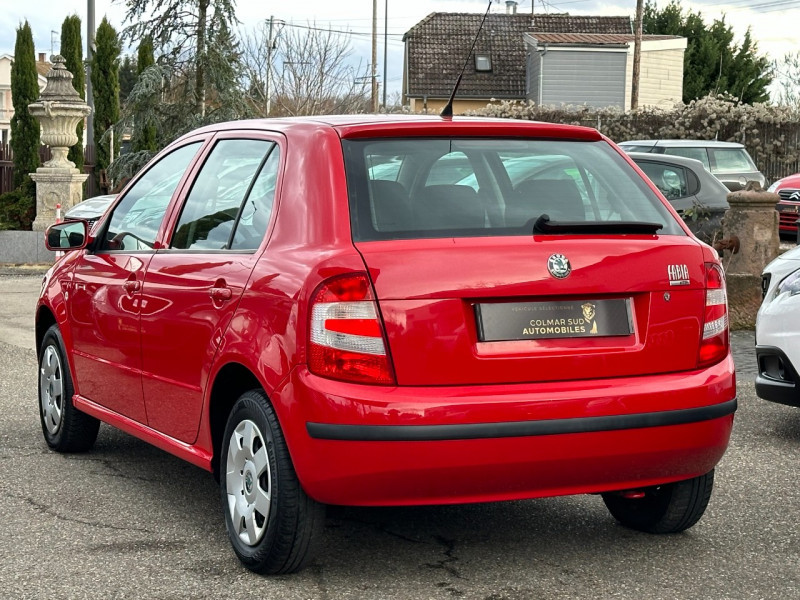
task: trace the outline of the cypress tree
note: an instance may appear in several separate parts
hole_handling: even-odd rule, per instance
[[[14,186],[19,187],[28,175],[39,167],[40,126],[38,122],[28,111],[28,105],[39,98],[38,74],[36,68],[34,46],[31,28],[27,21],[16,30],[16,38],[14,60],[11,70],[11,87],[14,110],[14,114],[11,120],[11,138],[10,142],[14,157]]]
[[[158,149],[156,136],[157,132],[154,124],[150,123],[135,128],[132,143],[133,152],[137,152],[145,150],[154,152]],[[152,38],[146,35],[142,40],[138,48],[137,65],[137,75],[140,76],[145,69],[155,64]]]
[[[67,16],[62,24],[61,37],[61,54],[65,59],[65,66],[73,75],[72,84],[81,97],[85,100],[85,75],[82,52],[81,19],[76,15]],[[78,136],[78,143],[69,149],[68,159],[74,162],[79,171],[83,172],[84,162],[83,137],[84,122],[80,121],[75,129]]]
[[[119,120],[119,66],[121,50],[121,45],[116,31],[105,17],[94,34],[96,48],[91,58],[91,76],[95,106],[94,123],[94,140],[96,152],[95,171],[98,176],[101,170],[106,170],[110,162],[110,139],[100,142],[106,131]],[[119,144],[119,139],[114,139],[116,157]]]

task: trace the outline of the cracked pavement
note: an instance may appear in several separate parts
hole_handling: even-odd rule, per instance
[[[800,597],[800,487],[796,483],[800,454],[800,410],[759,401],[753,392],[754,357],[752,332],[735,332],[732,337],[739,374],[739,408],[730,449],[718,468],[715,489],[708,511],[698,525],[682,535],[652,536],[623,529],[611,519],[599,497],[583,496],[464,506],[379,508],[329,507],[322,553],[310,567],[297,575],[268,578],[258,577],[240,567],[227,542],[215,481],[207,473],[112,428],[102,425],[96,448],[87,454],[59,455],[46,449],[38,420],[32,322],[40,275],[0,275],[0,595],[4,598],[262,598],[331,600],[350,599],[442,599],[511,600],[576,598],[719,599],[780,599]]]

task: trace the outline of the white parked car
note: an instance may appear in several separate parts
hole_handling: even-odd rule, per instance
[[[87,221],[91,225],[103,215],[116,198],[116,194],[107,194],[93,197],[85,200],[75,205],[66,212],[64,216],[66,220],[74,220],[78,219]]]
[[[756,325],[756,350],[758,365],[758,373],[755,385],[757,395],[766,400],[800,407],[800,378],[797,370],[800,365],[800,331],[789,324],[795,323],[800,306],[800,246],[781,255],[766,266],[762,274],[762,287],[763,301],[758,313]]]

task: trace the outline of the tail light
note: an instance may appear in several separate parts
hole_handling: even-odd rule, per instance
[[[720,361],[729,353],[729,344],[728,309],[724,274],[721,267],[714,263],[706,263],[706,296],[703,329],[698,358],[698,367],[705,367]]]
[[[348,381],[377,384],[395,384],[395,379],[388,356],[383,324],[378,312],[372,287],[366,275],[362,273],[332,278],[322,283],[313,293],[310,312],[308,367],[311,372],[321,376]]]

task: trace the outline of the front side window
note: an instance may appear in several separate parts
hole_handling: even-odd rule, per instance
[[[109,220],[109,225],[103,237],[100,250],[152,250],[158,232],[173,194],[192,160],[202,143],[196,142],[177,149],[162,158],[139,179],[115,208]]]
[[[275,144],[266,140],[228,139],[217,143],[199,173],[188,196],[172,238],[171,247],[175,249],[210,250],[231,249],[233,239],[241,239],[254,218],[254,202],[264,194],[264,183],[254,184],[268,179],[271,171],[274,191],[275,166],[267,159]],[[239,247],[257,248],[260,238],[257,243],[252,241]],[[234,238],[239,221],[241,230],[239,238]],[[268,207],[258,209],[268,212],[271,208],[271,196]],[[242,206],[251,198],[246,211]]]
[[[662,202],[622,157],[606,142],[553,140],[488,139],[417,139],[343,140],[350,201],[352,231],[355,241],[420,238],[493,236],[530,234],[536,221],[573,225],[620,224],[659,224],[658,234],[683,235],[683,231]],[[396,181],[376,177],[375,160],[391,155],[398,163]],[[624,225],[609,228],[620,232]],[[680,188],[682,182],[669,181]]]

